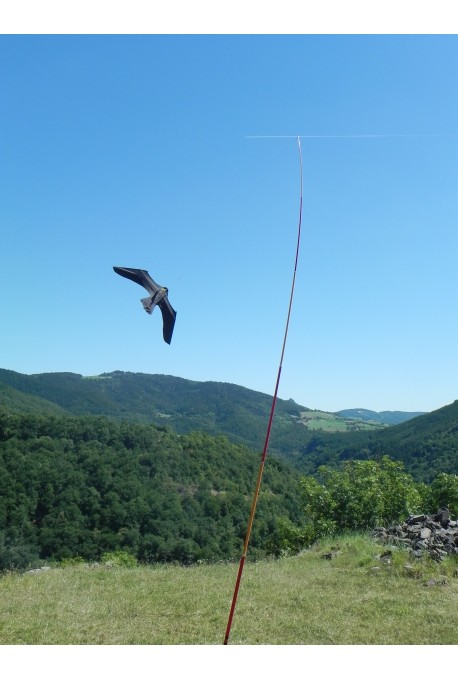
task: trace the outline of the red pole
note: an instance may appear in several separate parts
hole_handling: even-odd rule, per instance
[[[248,549],[252,526],[259,494],[271,430],[275,409],[286,343],[293,300],[301,234],[302,212],[302,156],[300,142],[300,137],[297,137],[300,165],[300,202],[298,232],[295,261],[288,311],[283,342],[277,377],[272,403],[258,475],[245,538],[237,576],[225,635],[224,640],[224,645],[228,644],[229,637],[236,605],[241,580]]]

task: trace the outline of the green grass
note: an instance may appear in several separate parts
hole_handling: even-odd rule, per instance
[[[433,562],[415,563],[413,569],[406,569],[407,553],[395,550],[391,565],[384,565],[378,557],[385,549],[365,536],[350,536],[338,540],[322,542],[298,556],[246,564],[241,586],[230,639],[230,644],[291,644],[375,644],[455,644],[458,619],[458,578],[454,574],[458,566],[456,557],[439,564]],[[94,568],[85,564],[53,569],[37,574],[6,574],[0,580],[0,644],[114,645],[165,644],[221,644],[223,640],[238,564],[201,565],[192,567],[168,566],[126,568],[103,565]],[[425,586],[431,578],[448,583]],[[338,552],[331,560],[323,559],[323,553]]]
[[[386,428],[386,425],[374,422],[358,420],[357,419],[340,417],[330,413],[319,411],[302,411],[300,422],[310,430],[320,430],[328,432],[338,432],[378,430]]]

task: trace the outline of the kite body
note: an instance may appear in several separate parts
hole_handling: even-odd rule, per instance
[[[147,314],[152,314],[155,306],[159,306],[161,310],[163,321],[163,337],[165,342],[170,345],[176,317],[176,311],[173,309],[168,300],[168,289],[157,284],[150,276],[146,270],[120,267],[113,267],[114,271],[120,275],[133,281],[145,288],[150,296],[140,299]]]

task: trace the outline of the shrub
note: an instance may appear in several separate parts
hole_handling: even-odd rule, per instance
[[[329,526],[334,525],[334,532],[341,530],[365,530],[379,525],[390,524],[404,519],[411,513],[418,511],[421,503],[421,495],[414,481],[404,470],[402,463],[393,461],[384,456],[381,461],[368,460],[364,461],[353,460],[345,462],[341,470],[322,466],[319,470],[319,481],[307,477],[301,482],[303,506],[307,519],[313,524],[325,520]]]
[[[74,556],[76,557],[71,557],[65,558],[61,560],[57,563],[57,566],[61,568],[65,568],[70,567],[79,566],[85,563],[85,560],[80,556]]]
[[[443,507],[447,507],[453,517],[458,516],[458,476],[452,474],[440,473],[434,480],[429,487],[428,502],[428,510],[434,512]]]
[[[132,568],[138,565],[137,559],[131,554],[121,550],[109,552],[103,554],[101,560],[105,565],[122,567],[125,568]]]

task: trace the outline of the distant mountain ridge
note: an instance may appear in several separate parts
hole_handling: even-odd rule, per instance
[[[0,370],[0,383],[8,388],[8,404],[4,402],[0,391],[0,402],[5,404],[11,412],[35,412],[53,415],[57,407],[64,413],[71,415],[107,416],[113,419],[168,427],[179,434],[187,434],[193,431],[202,431],[214,436],[223,434],[233,443],[246,445],[254,450],[262,450],[272,397],[237,385],[213,382],[198,382],[165,375],[151,375],[118,371],[91,377],[70,373],[49,373],[26,375],[12,371]],[[284,456],[304,445],[308,430],[300,423],[301,412],[305,410],[294,402],[278,399],[276,415],[270,441],[270,450]],[[13,397],[15,391],[17,396],[16,403]]]
[[[87,377],[72,373],[47,373],[28,375],[0,369],[0,383],[8,388],[10,408],[21,413],[28,404],[28,411],[37,405],[43,410],[47,401],[51,415],[55,408],[72,415],[102,415],[121,420],[170,426],[178,433],[187,433],[193,430],[201,430],[214,435],[223,433],[239,443],[258,442],[261,421],[264,428],[271,406],[271,396],[229,383],[207,382],[198,382],[168,375],[133,373],[118,371]],[[276,413],[277,427],[294,425],[303,430],[299,423],[300,413],[306,409],[293,402],[278,399]],[[26,404],[25,396],[33,397],[33,403]],[[17,404],[13,403],[13,389],[18,396]]]
[[[379,459],[384,455],[402,461],[407,469],[416,479],[429,482],[439,473],[458,474],[458,399],[451,404],[409,420],[403,423],[373,432],[357,432],[345,434],[318,432],[312,437],[295,458],[296,466],[310,472],[315,471],[320,464],[337,464],[346,459]]]
[[[163,426],[181,435],[196,431],[202,431],[213,436],[223,435],[232,443],[242,444],[256,451],[262,449],[273,396],[228,383],[200,382],[164,375],[151,375],[118,371],[90,377],[69,373],[48,373],[29,375],[0,369],[0,406],[13,413],[27,413],[54,416],[61,414],[73,415],[104,416],[118,420]],[[409,420],[393,426],[373,421],[374,411],[359,409],[340,411],[340,415],[309,409],[290,400],[278,399],[269,445],[270,452],[282,457],[304,472],[313,474],[321,464],[338,464],[341,460],[377,458],[383,455],[402,460],[408,469],[417,479],[428,480],[440,472],[458,473],[458,401],[428,414],[402,413]],[[387,412],[378,414],[387,419]],[[394,412],[392,417],[399,417],[400,413]]]
[[[168,375],[136,373],[116,371],[95,376],[84,376],[69,372],[26,375],[13,371],[0,369],[0,401],[14,412],[36,412],[41,414],[102,415],[121,420],[170,426],[176,433],[184,434],[194,430],[201,430],[213,435],[223,434],[236,443],[242,443],[256,449],[262,448],[273,396],[229,383],[195,381]],[[289,400],[278,399],[270,444],[272,449],[286,454],[303,446],[310,432],[319,430],[344,432],[348,431],[373,430],[382,427],[383,423],[315,411]]]
[[[382,424],[390,425],[390,426],[402,423],[419,416],[426,414],[424,411],[415,412],[393,411],[384,411],[378,412],[361,408],[356,409],[347,409],[338,411],[334,413],[335,415],[346,418],[355,419],[368,422],[376,422]]]

